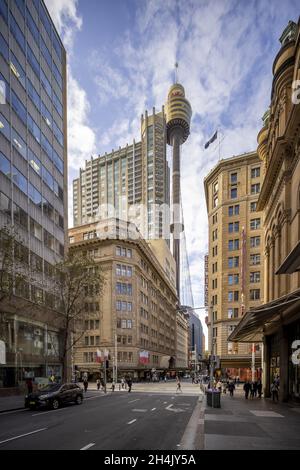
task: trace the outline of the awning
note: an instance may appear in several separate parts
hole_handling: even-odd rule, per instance
[[[228,339],[229,342],[261,342],[263,339],[263,335],[264,331],[267,326],[281,321],[280,314],[296,304],[300,304],[300,289],[297,290],[268,303],[262,305],[247,312],[235,329],[230,335]]]
[[[291,274],[297,271],[300,271],[300,240],[293,249],[285,259],[281,265],[278,269],[275,274]]]

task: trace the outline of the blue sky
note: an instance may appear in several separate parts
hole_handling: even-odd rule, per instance
[[[182,151],[182,193],[186,231],[195,306],[203,306],[204,255],[207,250],[207,222],[203,183],[203,178],[218,161],[218,145],[212,145],[204,152],[203,145],[219,126],[224,136],[221,148],[221,159],[256,149],[256,137],[261,125],[261,117],[269,104],[272,78],[272,63],[280,46],[279,37],[290,19],[297,22],[300,11],[297,0],[183,0],[45,0],[49,10],[60,32],[68,52],[68,108],[69,181],[77,176],[79,167],[93,154],[103,153],[140,137],[140,114],[154,106],[159,110],[165,101],[168,89],[173,80],[175,60],[179,60],[179,80],[184,86],[193,109],[193,117],[190,136]],[[72,203],[70,190],[70,209]]]

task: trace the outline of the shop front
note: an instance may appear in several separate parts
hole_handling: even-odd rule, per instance
[[[15,387],[24,387],[28,378],[38,382],[39,378],[46,378],[54,375],[58,381],[62,375],[62,369],[60,359],[60,341],[59,332],[48,328],[48,326],[40,322],[33,322],[14,315],[7,318],[5,336],[5,358],[0,367],[0,389]]]

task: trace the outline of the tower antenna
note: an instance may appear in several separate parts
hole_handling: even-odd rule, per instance
[[[175,84],[179,83],[178,82],[178,62],[175,62]]]

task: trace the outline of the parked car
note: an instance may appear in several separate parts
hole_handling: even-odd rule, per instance
[[[48,407],[48,408],[57,409],[64,404],[73,402],[77,404],[81,404],[83,400],[83,391],[77,384],[71,383],[67,383],[63,384],[50,384],[36,392],[29,394],[25,396],[25,407],[32,409]]]

